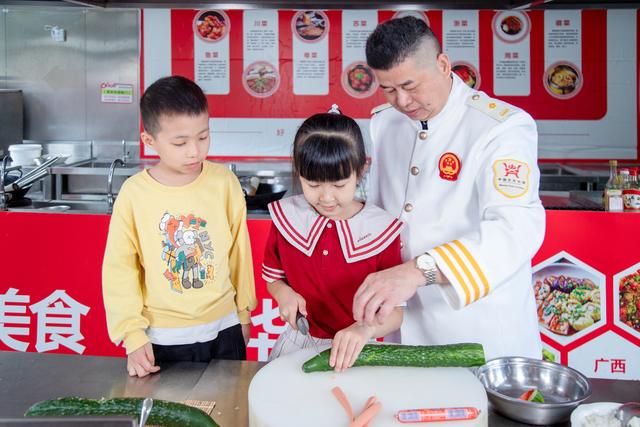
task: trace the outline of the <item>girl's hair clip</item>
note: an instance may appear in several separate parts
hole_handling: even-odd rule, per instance
[[[337,104],[333,104],[328,112],[328,113],[335,114],[342,114],[340,110],[339,109]]]

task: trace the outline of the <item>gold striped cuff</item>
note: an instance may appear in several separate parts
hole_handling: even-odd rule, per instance
[[[438,258],[444,263],[444,267],[451,273],[447,277],[454,288],[457,295],[461,302],[464,301],[463,307],[489,294],[489,285],[485,275],[477,262],[468,249],[458,239],[433,249]]]

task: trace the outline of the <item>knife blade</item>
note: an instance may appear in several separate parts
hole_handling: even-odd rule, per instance
[[[305,336],[305,340],[309,340],[316,355],[320,354],[317,344],[314,339],[309,333],[309,326],[308,319],[299,312],[298,312],[296,316],[296,324],[300,333]]]

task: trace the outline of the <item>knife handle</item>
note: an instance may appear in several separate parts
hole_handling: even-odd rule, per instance
[[[296,317],[296,324],[298,328],[299,331],[304,335],[308,335],[309,331],[309,325],[308,321],[305,316],[303,316],[298,310]]]

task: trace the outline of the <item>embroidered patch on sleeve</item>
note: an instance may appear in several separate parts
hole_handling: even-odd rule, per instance
[[[500,159],[493,162],[493,184],[497,191],[509,198],[515,198],[520,197],[527,193],[529,188],[530,168],[527,163],[512,159]]]

